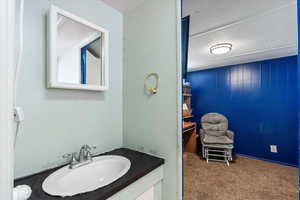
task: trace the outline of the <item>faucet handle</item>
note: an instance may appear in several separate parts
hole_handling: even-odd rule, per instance
[[[78,157],[76,155],[78,154],[75,152],[73,152],[71,156],[71,163],[77,163],[78,162],[76,157]]]
[[[63,154],[62,157],[63,159],[67,159],[71,157],[72,155],[72,153],[65,153],[67,154]]]
[[[78,163],[77,157],[76,159],[77,155],[76,157],[77,153],[75,152],[73,152],[71,156],[71,159],[69,167],[71,170],[74,166],[75,165]]]
[[[62,158],[67,160],[68,159],[70,163],[77,161],[76,155],[78,154],[75,152],[71,152],[73,153],[67,153],[63,155],[62,154]]]
[[[81,147],[87,151],[91,151],[92,149],[89,145],[85,144],[87,145],[84,145]]]
[[[84,145],[85,152],[86,154],[85,155],[85,159],[88,160],[92,160],[92,152],[91,152],[93,148],[88,145]]]
[[[90,160],[88,161],[94,160],[92,159],[92,155],[91,151],[87,151],[86,160]]]
[[[85,162],[83,161],[87,160],[88,154],[89,152],[90,154],[91,148],[89,145],[85,144],[86,145],[83,145],[80,149],[78,161],[81,162]]]

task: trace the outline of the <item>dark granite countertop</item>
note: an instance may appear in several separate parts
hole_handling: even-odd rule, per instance
[[[120,148],[100,155],[118,155],[123,156],[127,158],[131,161],[131,167],[127,173],[122,177],[116,181],[106,186],[92,192],[81,194],[71,197],[66,197],[64,198],[51,196],[45,193],[42,189],[42,183],[49,175],[55,171],[61,167],[39,173],[34,175],[19,179],[15,181],[15,186],[25,184],[31,186],[33,191],[31,196],[29,200],[91,200],[102,200],[107,199],[134,182],[140,178],[144,176],[153,170],[164,164],[164,160],[144,153],[139,152],[124,148]]]

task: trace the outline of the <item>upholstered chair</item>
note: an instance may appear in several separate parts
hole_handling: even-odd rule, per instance
[[[205,151],[205,147],[208,146],[214,146],[220,147],[225,149],[228,147],[232,148],[232,147],[234,143],[234,134],[232,131],[228,130],[228,121],[226,117],[221,114],[217,113],[209,113],[204,115],[201,119],[201,124],[202,128],[200,130],[200,135],[201,141],[203,148],[203,157],[206,158]]]

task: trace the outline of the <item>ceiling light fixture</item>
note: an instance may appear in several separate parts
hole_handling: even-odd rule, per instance
[[[220,43],[215,45],[214,45],[210,47],[210,50],[211,54],[219,55],[228,53],[229,52],[232,50],[232,44],[230,43]]]

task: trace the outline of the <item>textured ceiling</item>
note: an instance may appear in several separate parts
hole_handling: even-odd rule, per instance
[[[110,6],[118,10],[123,13],[135,8],[145,0],[101,0]]]
[[[297,33],[296,0],[241,0],[237,1],[219,0],[183,0],[183,14],[191,16],[190,33],[189,64],[189,71],[193,70],[204,69],[242,63],[293,55],[297,54]],[[228,42],[233,43],[233,50],[227,54],[218,56],[210,54],[209,47],[217,43]]]

